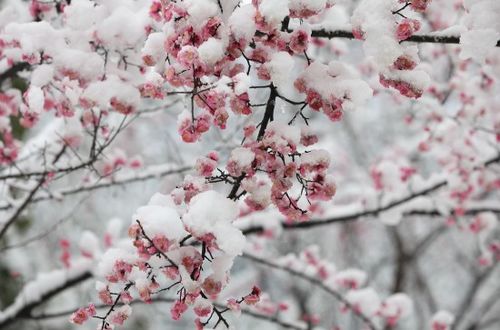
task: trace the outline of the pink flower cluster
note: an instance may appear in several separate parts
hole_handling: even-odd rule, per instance
[[[397,90],[401,93],[401,95],[411,98],[418,98],[422,96],[423,92],[423,91],[417,88],[410,83],[405,81],[387,78],[383,75],[380,75],[379,80],[382,86],[386,87],[387,88],[391,87]]]
[[[308,105],[312,110],[317,111],[322,110],[327,117],[332,121],[340,121],[343,115],[342,106],[342,100],[337,98],[332,95],[326,100],[319,92],[308,86],[307,82],[303,78],[298,78],[294,84],[295,88],[300,92],[306,94],[306,101]]]
[[[314,4],[309,3],[309,0],[302,0],[300,1],[295,1],[290,3],[290,12],[289,16],[292,18],[306,19],[319,14],[323,11],[333,6],[333,2],[328,0],[323,8],[321,8]]]
[[[62,239],[59,241],[59,245],[62,251],[60,258],[60,260],[63,264],[65,268],[70,268],[71,264],[71,255],[70,248],[71,244],[69,240],[65,239]]]
[[[420,29],[421,26],[420,21],[413,19],[403,19],[398,25],[396,31],[396,36],[399,42],[407,39]]]
[[[196,172],[197,170],[198,175],[205,177],[210,177],[217,166],[217,165],[219,158],[219,157],[217,153],[218,152],[212,151],[205,157],[201,157],[197,159],[195,166]]]
[[[290,219],[307,219],[306,211],[299,206],[299,201],[303,194],[309,200],[330,200],[337,190],[332,177],[326,174],[329,164],[328,154],[320,151],[321,156],[315,151],[300,153],[297,149],[303,141],[305,146],[315,142],[314,135],[305,130],[302,135],[295,127],[272,125],[266,131],[261,140],[246,142],[241,149],[246,149],[245,157],[251,156],[246,161],[233,159],[228,162],[228,172],[233,175],[238,176],[245,173],[243,185],[249,191],[244,201],[253,211],[262,210],[271,202],[277,207],[280,212]],[[302,194],[297,198],[290,195],[295,181],[302,186]],[[258,179],[256,173],[265,173],[271,183],[270,188],[266,182]]]
[[[87,321],[90,318],[96,315],[96,311],[95,306],[94,304],[90,304],[86,307],[82,308],[80,308],[71,315],[70,320],[71,323],[80,325]]]
[[[418,12],[423,12],[428,8],[426,7],[430,4],[431,0],[412,0],[410,6],[412,9]]]

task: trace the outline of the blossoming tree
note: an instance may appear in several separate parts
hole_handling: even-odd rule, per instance
[[[498,329],[500,240],[497,225],[500,208],[500,1],[493,0],[39,0],[4,0],[0,5],[0,271],[0,329],[88,328],[93,329],[196,329]]]

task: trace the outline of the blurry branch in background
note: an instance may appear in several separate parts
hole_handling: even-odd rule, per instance
[[[366,210],[353,213],[325,219],[305,221],[306,222],[284,223],[280,224],[284,230],[306,229],[323,226],[335,223],[341,223],[360,220],[362,218],[370,216],[379,216],[384,212],[395,208],[416,199],[418,197],[425,196],[438,190],[448,185],[448,180],[443,180],[429,186],[417,192],[412,193],[402,198],[393,201],[385,205],[370,210]],[[453,216],[455,211],[451,210],[449,214],[444,214],[438,210],[420,210],[408,210],[403,212],[403,216],[419,215],[434,216]],[[483,212],[487,212],[500,213],[500,207],[496,208],[489,208],[478,207],[478,208],[465,209],[465,215],[474,215]],[[264,227],[259,226],[243,229],[244,234],[260,233],[264,231]],[[500,161],[500,155],[497,156],[485,162],[483,166],[486,167]]]
[[[468,330],[472,330],[483,329],[487,327],[487,323],[491,322],[496,324],[496,322],[500,323],[500,319],[493,318],[488,321],[487,320],[483,321],[484,318],[492,309],[499,301],[500,293],[500,286],[492,292],[490,296],[486,299],[484,301],[480,306],[469,325],[465,328]]]
[[[32,199],[36,193],[42,186],[45,182],[46,178],[48,174],[44,174],[38,180],[38,181],[24,199],[17,207],[11,215],[4,221],[2,221],[2,227],[0,230],[0,239],[3,237],[8,229],[30,203]],[[63,146],[60,152],[58,152],[51,163],[54,165],[58,162],[65,152],[66,150],[66,146]]]
[[[96,182],[90,183],[85,183],[80,186],[62,189],[54,192],[46,192],[32,198],[31,203],[35,203],[48,200],[59,200],[67,196],[111,187],[127,185],[132,183],[155,179],[172,175],[181,174],[191,170],[193,168],[189,166],[174,168],[167,166],[163,168],[160,166],[150,166],[149,168],[143,169],[143,172],[136,174],[132,174],[123,178],[114,179],[105,181],[102,181],[103,178],[99,178]],[[12,208],[12,205],[5,205],[0,206],[0,210],[6,210]]]
[[[494,264],[475,277],[475,278],[472,284],[467,290],[463,299],[460,304],[460,305],[455,314],[456,318],[451,330],[458,329],[467,314],[468,309],[469,309],[476,298],[478,293],[483,286],[488,280],[496,270],[496,264]],[[495,297],[498,299],[498,296]]]
[[[30,64],[26,62],[20,62],[15,64],[11,67],[2,73],[0,75],[0,87],[5,80],[15,78],[18,74],[20,72],[26,70],[30,68]]]
[[[84,273],[78,274],[74,277],[68,276],[67,280],[55,286],[44,292],[41,292],[37,299],[29,300],[24,302],[25,299],[23,295],[24,291],[21,292],[16,299],[16,302],[4,310],[0,312],[0,329],[15,322],[20,319],[29,317],[34,309],[46,302],[53,297],[92,277],[91,272],[82,272]]]
[[[187,167],[182,167],[176,170],[160,170],[156,173],[144,172],[142,174],[124,179],[119,183],[111,182],[100,183],[99,181],[106,176],[100,174],[94,165],[104,156],[104,152],[112,143],[120,133],[124,130],[136,119],[142,114],[147,114],[155,112],[177,103],[179,99],[174,99],[171,103],[154,108],[145,110],[134,115],[127,122],[128,116],[124,116],[121,122],[117,128],[111,131],[109,136],[100,143],[98,137],[98,133],[101,123],[100,115],[92,133],[88,132],[92,139],[88,158],[84,160],[74,151],[67,144],[63,143],[62,149],[56,153],[53,160],[47,164],[45,160],[47,156],[45,149],[42,151],[43,165],[42,169],[32,171],[27,173],[22,171],[18,165],[8,170],[14,170],[14,173],[0,175],[0,181],[6,181],[8,186],[16,187],[15,179],[25,180],[32,178],[37,178],[34,187],[29,190],[20,203],[7,202],[6,204],[0,206],[0,210],[6,210],[15,209],[5,220],[1,221],[0,239],[4,236],[9,228],[19,217],[22,213],[31,203],[49,199],[55,199],[78,193],[112,186],[118,184],[124,184],[172,174],[182,173],[190,169]],[[93,185],[84,184],[80,187],[65,189],[55,194],[50,193],[41,196],[37,196],[37,192],[49,181],[57,180],[64,176],[83,169],[88,169],[97,174],[98,178],[97,182]],[[57,167],[56,163],[71,149],[80,161],[78,164],[62,167]]]
[[[325,292],[333,296],[337,300],[345,305],[345,307],[352,311],[352,313],[370,329],[373,330],[377,330],[378,329],[369,317],[363,314],[354,306],[339,292],[331,288],[324,283],[319,279],[312,277],[283,265],[274,262],[251,254],[247,253],[243,254],[243,258],[267,267],[278,270],[283,271],[293,276],[304,280],[323,290]]]
[[[30,244],[40,240],[48,236],[53,233],[57,228],[59,226],[73,216],[82,204],[91,197],[91,194],[88,194],[83,198],[66,214],[62,217],[55,223],[45,230],[45,231],[35,235],[20,242],[10,244],[6,246],[0,248],[0,254],[1,254],[9,250],[24,247]]]

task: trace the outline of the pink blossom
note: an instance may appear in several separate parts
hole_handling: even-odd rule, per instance
[[[71,323],[82,325],[81,324],[88,320],[89,316],[85,308],[81,308],[79,309],[71,315],[70,320]]]
[[[408,39],[410,37],[416,32],[420,29],[420,22],[416,20],[412,19],[403,19],[403,21],[399,23],[396,33],[397,39],[400,41]]]
[[[122,291],[120,294],[120,301],[124,304],[128,304],[132,302],[133,301],[133,297],[131,295],[128,291]]]
[[[131,307],[128,305],[124,305],[110,315],[111,323],[115,324],[116,325],[123,325],[123,323],[127,320],[130,315],[131,311]]]
[[[407,56],[401,55],[403,56],[398,57],[396,61],[394,63],[394,68],[398,70],[412,70],[416,67],[416,63],[414,60]]]
[[[164,273],[166,277],[171,280],[176,280],[178,277],[179,276],[179,272],[177,268],[175,267],[167,267],[163,269],[163,275]]]
[[[98,292],[99,298],[102,303],[108,305],[112,305],[113,303],[113,297],[112,299],[111,294],[109,291],[108,287],[106,286],[107,287],[103,289]]]
[[[410,7],[414,10],[418,12],[424,12],[431,1],[432,0],[412,0],[410,3]]]
[[[198,52],[196,48],[192,46],[184,46],[178,54],[177,58],[180,64],[181,63],[184,67],[189,68],[190,68],[194,65],[199,64],[196,62],[200,59],[199,58]]]
[[[200,157],[202,158],[198,158],[196,162],[195,167],[199,175],[206,177],[210,177],[217,166],[217,162],[207,157]]]
[[[168,251],[171,245],[171,243],[165,236],[161,235],[156,235],[152,240],[155,247],[159,250],[163,252],[164,252]]]
[[[132,105],[125,103],[127,102],[122,101],[115,97],[112,97],[110,101],[110,105],[118,112],[126,115],[131,113],[135,111],[134,107]]]
[[[117,260],[114,265],[112,274],[106,276],[107,280],[111,282],[121,282],[126,281],[129,274],[131,273],[132,269],[132,265],[122,260]]]
[[[90,318],[96,315],[96,310],[94,305],[93,304],[89,304],[88,306],[84,308],[80,308],[71,315],[70,320],[71,323],[80,325],[87,321]]]
[[[256,286],[255,285],[252,289],[252,292],[248,295],[244,297],[244,302],[248,305],[254,305],[260,301],[261,295],[261,289]]]
[[[221,292],[222,288],[222,284],[220,281],[216,281],[213,277],[210,276],[204,280],[202,286],[202,288],[205,293],[206,294],[210,296],[216,296]]]
[[[357,27],[355,28],[353,28],[352,31],[354,38],[360,40],[364,40],[364,32],[360,29],[362,28]]]
[[[171,312],[171,316],[173,320],[179,320],[184,312],[188,309],[188,306],[183,302],[179,300],[177,300],[172,306],[170,312]]]
[[[212,312],[213,308],[212,304],[205,300],[201,300],[195,304],[194,309],[193,309],[196,315],[200,317],[205,317],[209,316]]]
[[[233,298],[227,300],[227,307],[231,310],[236,313],[240,313],[241,311],[241,307],[240,303]]]
[[[292,34],[291,33],[289,46],[292,51],[296,53],[302,53],[307,50],[308,45],[309,41],[309,35],[303,30],[298,29],[300,30],[295,30]]]
[[[145,285],[140,285],[142,286],[137,287],[139,294],[141,300],[146,303],[151,303],[151,291],[149,287]]]
[[[419,98],[422,94],[423,92],[417,88],[411,85],[410,83],[402,81],[388,79],[381,75],[380,78],[380,83],[385,87],[391,87],[396,89],[404,96],[411,98]]]

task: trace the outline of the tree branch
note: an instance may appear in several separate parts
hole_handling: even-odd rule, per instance
[[[31,313],[33,309],[39,306],[58,294],[92,277],[92,275],[90,272],[86,271],[72,278],[70,278],[65,282],[60,285],[53,288],[44,292],[34,301],[29,302],[23,306],[18,307],[15,303],[5,310],[0,313],[0,329],[14,322],[18,319],[28,317]],[[8,313],[10,307],[12,308],[12,312]],[[22,296],[18,296],[16,300],[20,298],[22,299]],[[21,295],[23,294],[21,291]]]
[[[274,269],[284,271],[291,275],[307,281],[312,284],[320,288],[327,293],[331,295],[344,304],[348,308],[352,311],[355,316],[365,323],[368,328],[372,330],[376,330],[377,328],[370,318],[360,312],[341,294],[337,291],[327,286],[323,282],[318,279],[309,276],[305,274],[292,269],[287,267],[253,255],[245,253],[242,257],[249,260]]]
[[[402,41],[403,42],[427,43],[450,44],[460,44],[460,36],[451,36],[429,35],[413,35],[408,38]],[[312,37],[333,39],[334,38],[341,38],[354,39],[354,36],[352,32],[348,30],[340,30],[328,31],[324,29],[318,30],[313,30],[311,34]],[[500,47],[500,40],[496,43],[496,47]]]
[[[281,225],[284,230],[308,229],[327,225],[335,223],[339,223],[352,221],[356,221],[364,217],[371,216],[375,216],[411,201],[418,197],[427,195],[440,189],[448,184],[447,180],[443,180],[417,192],[413,193],[389,203],[383,206],[369,210],[362,211],[340,216],[319,220],[313,220],[302,222],[282,223]],[[443,214],[436,210],[427,211],[410,211],[402,213],[405,215],[426,215],[443,216]],[[500,209],[480,208],[467,210],[465,213],[471,215],[486,211],[500,212]],[[261,226],[255,226],[243,230],[244,235],[263,232],[264,228]],[[483,166],[486,167],[500,161],[500,154],[495,157],[483,163]],[[452,216],[454,213],[452,210]]]
[[[307,327],[280,320],[275,316],[271,316],[263,314],[258,313],[248,309],[242,309],[241,312],[246,315],[281,326],[283,328],[287,329],[302,330],[306,330]],[[21,318],[31,320],[40,321],[52,319],[61,317],[65,317],[71,315],[77,308],[70,309],[51,313],[45,313],[34,315],[25,315],[19,317]],[[151,303],[171,303],[175,302],[178,298],[155,298],[151,300]],[[142,300],[135,300],[130,303],[130,305],[145,304]],[[110,307],[106,305],[99,305],[95,307],[98,309]],[[219,308],[224,308],[225,306],[221,304],[215,303],[214,305]]]

